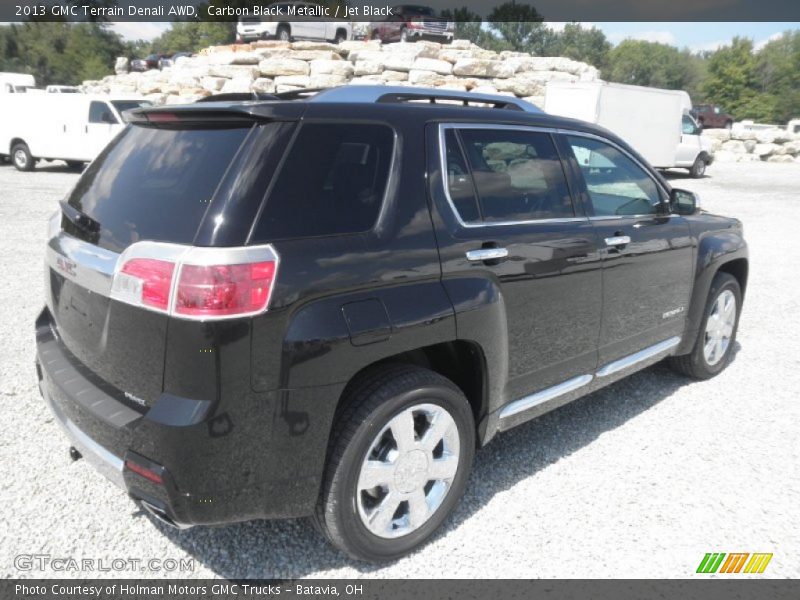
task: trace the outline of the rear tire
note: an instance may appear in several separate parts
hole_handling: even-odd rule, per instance
[[[17,169],[24,172],[31,171],[34,169],[35,161],[31,155],[28,146],[23,142],[15,144],[12,148],[11,153],[12,162]]]
[[[700,178],[704,177],[707,164],[705,160],[702,156],[698,156],[689,170],[690,176],[693,178]]]
[[[704,316],[692,351],[686,355],[671,357],[668,362],[674,370],[695,379],[704,380],[715,376],[725,369],[730,362],[735,344],[742,303],[741,288],[736,278],[727,273],[719,272],[713,279],[704,311]]]
[[[391,365],[382,367],[364,377],[347,394],[345,407],[334,426],[322,489],[314,518],[315,524],[333,545],[354,558],[369,561],[385,561],[399,558],[423,544],[441,525],[459,501],[467,484],[475,449],[475,428],[471,407],[461,390],[447,379],[429,370],[407,365]]]

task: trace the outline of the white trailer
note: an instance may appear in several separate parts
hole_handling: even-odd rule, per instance
[[[0,93],[23,93],[36,86],[36,82],[33,75],[27,74],[0,72]]]
[[[32,170],[38,160],[64,160],[73,168],[81,167],[86,163],[91,162],[125,126],[123,112],[130,109],[151,104],[141,98],[128,96],[99,96],[79,94],[43,94],[5,94],[0,96],[0,156],[9,156],[15,167],[22,171]]]
[[[713,159],[710,143],[701,136],[701,129],[690,115],[691,101],[687,92],[601,82],[553,82],[547,83],[544,110],[550,114],[574,118],[600,125],[616,134],[627,142],[643,156],[652,166],[661,169],[677,167],[688,169],[693,177],[701,177]]]

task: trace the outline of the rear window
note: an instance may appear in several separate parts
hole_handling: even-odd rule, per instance
[[[388,180],[393,144],[393,132],[389,127],[381,125],[344,123],[338,124],[310,124],[303,125],[274,184],[255,230],[254,240],[259,242],[291,238],[364,232],[372,228],[378,216]]]
[[[228,166],[250,130],[246,127],[209,129],[168,129],[133,126],[121,133],[89,167],[70,195],[67,203],[100,224],[91,241],[102,247],[119,252],[132,243],[142,240],[166,241],[187,244],[192,242],[208,205]]]

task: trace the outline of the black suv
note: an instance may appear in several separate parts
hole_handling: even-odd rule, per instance
[[[420,545],[443,523],[465,490],[475,450],[500,433],[667,357],[682,372],[701,379],[718,374],[731,359],[749,266],[740,221],[701,212],[693,195],[671,186],[623,141],[595,125],[551,116],[516,98],[405,88],[351,86],[312,94],[298,93],[134,110],[129,125],[88,168],[51,222],[47,248],[46,307],[36,321],[37,367],[42,394],[71,439],[73,456],[84,455],[155,517],[177,527],[308,515],[334,544],[357,559],[394,559]]]

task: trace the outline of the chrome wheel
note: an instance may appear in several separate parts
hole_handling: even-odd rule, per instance
[[[717,298],[712,308],[706,323],[703,352],[705,360],[710,367],[719,363],[727,352],[733,334],[736,318],[736,297],[732,291],[726,288]]]
[[[14,159],[16,166],[23,170],[26,166],[27,168],[28,160],[27,155],[23,149],[17,149],[14,154]]]
[[[380,538],[395,538],[409,534],[427,522],[440,506],[449,491],[459,466],[460,444],[458,428],[451,414],[442,407],[434,404],[419,404],[406,409],[391,419],[373,441],[362,464],[357,485],[357,501],[360,518],[369,531]]]

